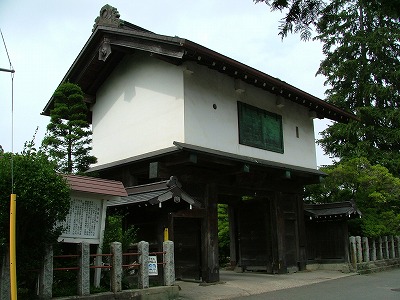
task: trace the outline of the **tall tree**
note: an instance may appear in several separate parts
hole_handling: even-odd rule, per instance
[[[68,213],[70,204],[70,190],[66,180],[55,172],[53,163],[49,161],[43,152],[36,152],[33,142],[27,144],[21,154],[0,153],[0,258],[8,251],[6,246],[9,240],[9,206],[12,183],[14,193],[17,194],[16,206],[17,214],[16,232],[17,270],[17,277],[19,282],[19,297],[30,300],[34,294],[37,281],[37,272],[28,271],[40,268],[46,245],[56,243],[61,231],[59,222],[64,220]],[[23,291],[28,294],[20,295]]]
[[[333,0],[329,1],[315,0],[287,0],[255,1],[268,3],[273,9],[288,9],[282,24],[280,33],[283,37],[292,32],[300,32],[302,38],[306,40],[310,38],[313,28],[316,34],[314,38],[322,42],[325,56],[317,73],[326,76],[327,93],[327,101],[358,115],[360,122],[352,121],[348,124],[334,124],[322,132],[322,139],[318,141],[327,154],[344,159],[363,156],[367,157],[375,164],[382,164],[395,174],[400,174],[400,113],[398,109],[400,102],[400,12],[400,0],[383,1],[373,0]]]
[[[91,148],[91,133],[90,125],[87,119],[88,109],[84,101],[84,96],[82,90],[78,85],[68,82],[62,84],[58,87],[53,95],[54,99],[54,107],[50,112],[51,120],[47,127],[47,131],[42,143],[42,147],[48,154],[50,158],[56,162],[58,171],[65,173],[82,173],[88,170],[89,166],[98,160],[90,154]]]

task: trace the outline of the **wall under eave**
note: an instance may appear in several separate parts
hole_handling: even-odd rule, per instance
[[[309,118],[309,113],[307,108],[286,100],[284,107],[279,108],[276,104],[276,96],[259,88],[242,82],[240,86],[244,91],[238,92],[235,88],[235,83],[234,79],[226,75],[197,64],[189,63],[186,68],[192,72],[185,72],[185,88],[184,92],[185,102],[185,142],[191,144],[236,154],[297,166],[317,169],[313,120]],[[284,145],[284,154],[251,147],[239,144],[237,100],[282,116]],[[299,131],[299,138],[296,137],[296,126]],[[216,109],[212,106],[216,104]]]
[[[183,74],[181,68],[152,57],[147,53],[139,52],[133,55],[127,55],[113,71],[97,92],[96,101],[92,108],[93,116],[92,122],[93,128],[93,153],[98,159],[98,165],[104,164],[165,148],[172,147],[174,141],[184,141],[183,130]]]

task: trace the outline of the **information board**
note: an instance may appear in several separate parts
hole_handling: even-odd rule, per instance
[[[102,222],[103,214],[103,200],[77,197],[71,197],[70,208],[69,212],[64,222],[61,223],[64,229],[58,241],[74,242],[78,243],[84,240],[88,240],[92,243],[95,244],[99,243]]]

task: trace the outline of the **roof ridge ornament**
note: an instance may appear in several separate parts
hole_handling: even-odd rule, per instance
[[[105,26],[116,27],[118,28],[122,26],[124,21],[120,19],[120,15],[116,7],[111,6],[107,4],[102,7],[100,11],[100,15],[95,19],[95,23],[93,28],[93,32],[97,26],[101,25]]]

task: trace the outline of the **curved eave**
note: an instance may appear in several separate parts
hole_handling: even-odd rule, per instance
[[[351,119],[357,120],[356,116],[343,110],[320,99],[287,83],[237,61],[186,39],[155,34],[150,32],[102,26],[97,26],[66,74],[60,84],[67,81],[78,84],[87,96],[86,100],[89,105],[94,103],[97,90],[125,55],[137,51],[143,51],[174,64],[179,65],[186,61],[192,61],[267,91],[280,96],[293,102],[308,108],[312,116],[318,118],[327,118],[338,122],[347,123]],[[105,41],[110,45],[111,52],[104,61],[99,58],[99,52]],[[46,104],[42,114],[49,115],[53,105],[53,97]]]

